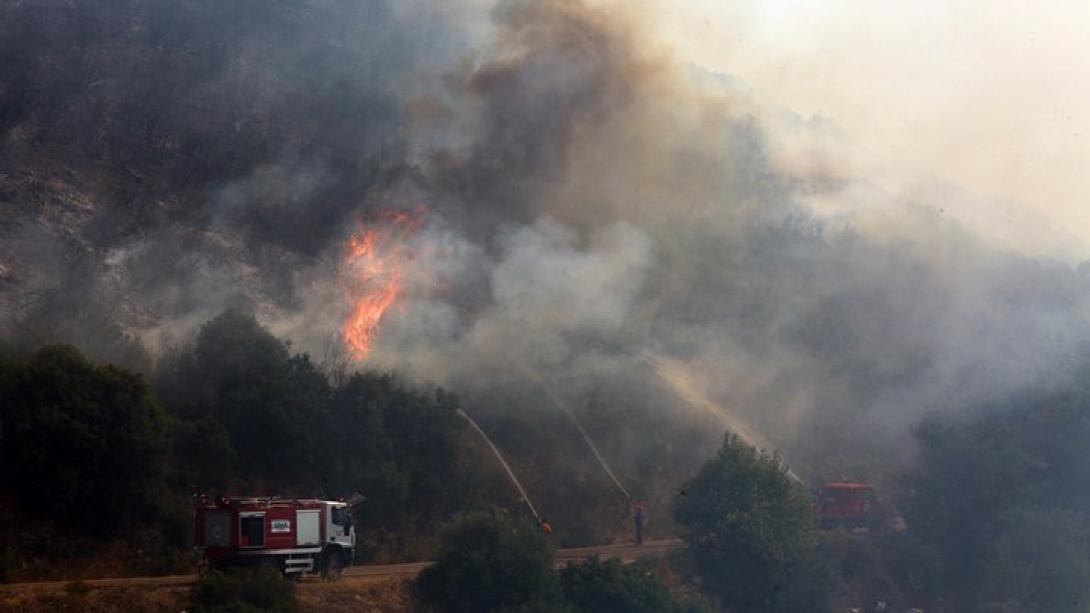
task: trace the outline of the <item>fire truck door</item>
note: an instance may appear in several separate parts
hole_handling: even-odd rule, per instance
[[[321,545],[320,524],[320,510],[315,509],[313,510],[299,510],[296,512],[297,516],[297,546]]]

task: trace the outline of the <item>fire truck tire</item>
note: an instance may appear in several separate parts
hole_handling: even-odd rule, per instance
[[[272,557],[263,557],[258,565],[259,572],[273,574],[271,573],[281,574],[282,572],[281,566],[276,558]]]
[[[337,581],[340,577],[344,566],[344,561],[343,554],[339,551],[331,551],[326,554],[326,561],[322,573],[323,578],[328,581],[333,582]]]

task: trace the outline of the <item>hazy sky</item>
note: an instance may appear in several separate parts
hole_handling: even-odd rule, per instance
[[[889,187],[908,192],[936,177],[984,198],[962,206],[962,217],[1013,248],[1076,261],[1090,257],[1090,75],[1090,1],[1019,2],[1011,0],[973,1],[785,0],[644,0],[654,31],[662,35],[680,59],[737,76],[752,86],[756,96],[809,117],[815,115],[834,121],[858,148],[856,154],[902,182]]]

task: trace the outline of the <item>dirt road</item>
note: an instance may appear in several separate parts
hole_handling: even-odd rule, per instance
[[[619,544],[557,550],[555,564],[560,565],[594,556],[605,558],[619,558],[627,563],[642,558],[661,557],[684,546],[680,539],[646,541],[643,546],[637,547],[631,544]],[[343,576],[348,579],[377,581],[390,578],[416,576],[432,562],[416,562],[397,564],[356,566],[345,569]],[[117,578],[86,580],[80,583],[88,588],[155,587],[188,586],[197,580],[197,575],[176,575],[174,576]],[[52,592],[61,591],[74,582],[66,581],[0,584],[0,593]]]

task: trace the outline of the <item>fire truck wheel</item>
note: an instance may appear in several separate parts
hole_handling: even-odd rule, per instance
[[[323,572],[323,576],[327,581],[334,582],[339,579],[344,566],[342,554],[338,552],[331,552],[328,556]]]
[[[262,559],[258,566],[259,572],[273,574],[273,573],[280,574],[281,572],[280,566],[275,558],[267,557]]]

